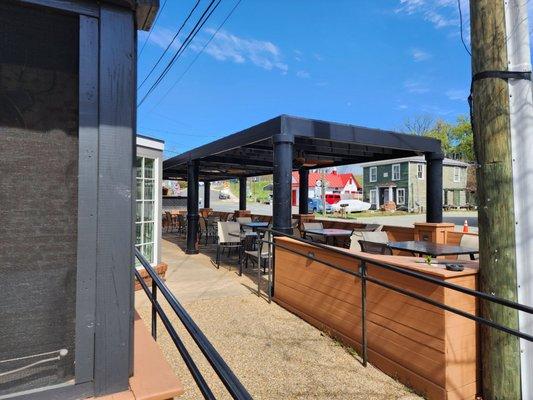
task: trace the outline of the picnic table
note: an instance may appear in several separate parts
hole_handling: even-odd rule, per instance
[[[471,260],[475,260],[475,254],[479,253],[479,250],[474,249],[462,246],[443,244],[425,241],[403,241],[401,242],[389,242],[388,245],[391,249],[410,252],[415,255],[429,255],[433,257],[452,255],[469,255]]]
[[[332,243],[339,237],[350,237],[352,234],[352,230],[339,229],[331,228],[325,228],[321,229],[310,229],[304,230],[304,234],[310,234],[323,236],[327,245],[331,238]]]

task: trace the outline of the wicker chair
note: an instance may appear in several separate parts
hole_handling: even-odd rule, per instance
[[[220,257],[224,249],[228,249],[228,257],[231,249],[235,249],[240,252],[241,243],[240,232],[240,224],[237,222],[217,222],[218,240],[217,244],[216,259],[216,265],[218,269],[220,265]]]
[[[359,245],[361,246],[361,250],[366,253],[372,254],[387,255],[391,255],[393,254],[391,248],[386,243],[372,242],[363,240],[359,240]]]
[[[264,241],[261,242],[261,249],[259,257],[258,256],[257,243],[255,238],[254,244],[254,248],[244,251],[244,260],[243,260],[245,268],[249,267],[248,266],[248,262],[250,259],[253,264],[257,264],[258,268],[263,268],[263,273],[266,273],[267,262],[269,258],[268,248],[270,239],[270,232],[266,232],[264,237]],[[246,237],[254,237],[249,235]]]
[[[210,238],[216,238],[217,236],[217,229],[214,224],[213,222],[206,218],[202,217],[200,217],[199,222],[199,234],[200,240],[203,236],[204,237],[205,245],[207,245],[209,237]]]

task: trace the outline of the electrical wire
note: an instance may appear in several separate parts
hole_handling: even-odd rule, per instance
[[[471,51],[469,50],[467,45],[464,39],[463,24],[463,18],[461,4],[461,0],[457,0],[459,14],[460,22],[460,34],[462,43],[467,53],[471,56],[472,56]]]
[[[162,14],[163,10],[164,9],[167,2],[167,0],[165,0],[157,15],[147,36],[142,46],[138,56],[139,57],[141,56],[146,45],[156,25],[160,15]]]
[[[234,12],[243,0],[238,0],[226,17],[217,28],[203,47],[184,71],[178,78],[165,93],[161,98],[155,105],[154,108],[158,106],[169,94],[187,73],[200,56],[211,42]]]
[[[161,61],[167,52],[175,41],[186,24],[200,3],[201,0],[197,0],[194,6],[191,10],[188,15],[175,34],[165,49],[151,69],[147,75],[138,87],[139,90],[143,85],[149,78]]]
[[[140,107],[150,94],[156,89],[167,74],[174,64],[188,47],[189,45],[216,9],[220,4],[222,0],[218,0],[214,7],[210,10],[211,7],[216,0],[212,0],[194,27],[180,47],[176,52],[165,68],[138,104],[136,108]]]

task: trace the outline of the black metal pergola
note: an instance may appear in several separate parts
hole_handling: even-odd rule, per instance
[[[209,207],[209,182],[238,178],[240,183],[239,210],[246,210],[246,178],[272,174],[274,183],[273,198],[273,228],[284,233],[291,233],[292,208],[291,203],[292,171],[298,170],[300,174],[300,194],[299,211],[301,215],[308,212],[308,174],[310,169],[338,166],[418,155],[425,155],[427,163],[427,222],[442,222],[442,154],[440,141],[435,139],[345,124],[282,115],[163,161],[163,179],[188,180],[187,216],[188,220],[187,253],[197,253],[196,242],[199,215],[198,206],[199,181],[206,183],[204,207]]]

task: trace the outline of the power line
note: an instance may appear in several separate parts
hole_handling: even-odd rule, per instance
[[[462,43],[467,53],[471,56],[472,56],[471,52],[468,48],[464,39],[463,26],[463,19],[461,5],[461,0],[457,0],[459,14],[460,22],[460,34]]]
[[[172,67],[181,54],[185,51],[196,35],[207,21],[219,5],[222,0],[218,0],[214,7],[210,10],[211,7],[216,0],[212,0],[194,27],[180,47],[156,80],[141,100],[137,106],[139,108],[146,99],[157,87],[161,82]],[[204,16],[208,13],[207,17]]]
[[[165,0],[157,15],[147,36],[142,46],[138,56],[140,58],[147,43],[156,25],[160,15],[161,15],[165,6],[167,2],[167,0]]]
[[[195,57],[185,70],[172,85],[162,97],[155,105],[154,108],[161,103],[168,95],[181,80],[187,73],[203,52],[215,37],[226,22],[231,16],[243,0],[238,0],[226,17],[213,33],[209,39]]]
[[[198,6],[201,0],[197,0],[194,6],[191,10],[186,18],[179,28],[175,35],[174,35],[172,39],[151,69],[148,74],[141,83],[138,87],[139,90],[148,79],[154,71],[161,61],[176,39]],[[152,31],[151,29],[150,34]]]

